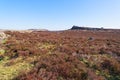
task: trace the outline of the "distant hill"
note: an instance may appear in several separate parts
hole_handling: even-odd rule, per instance
[[[49,31],[46,29],[27,29],[30,31]]]
[[[107,30],[102,28],[104,27],[100,28],[96,28],[84,27],[74,26],[70,29],[73,30]]]

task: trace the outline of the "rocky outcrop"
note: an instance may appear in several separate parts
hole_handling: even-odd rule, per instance
[[[0,32],[0,43],[4,40],[10,36],[8,35],[7,35],[3,32]]]
[[[103,28],[94,28],[84,27],[74,26],[70,29],[73,30],[103,30]]]
[[[0,32],[0,39],[4,39],[8,37],[7,36],[4,32]]]

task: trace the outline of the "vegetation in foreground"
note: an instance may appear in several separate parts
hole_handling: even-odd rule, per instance
[[[31,33],[25,32],[26,33],[16,32],[18,31],[14,32],[8,31],[4,34],[9,35],[9,37],[2,40],[0,44],[1,44],[0,49],[0,80],[52,80],[120,80],[120,32],[116,32],[112,31],[111,32],[99,31],[89,31],[69,30],[67,31],[52,32],[48,31],[30,32]]]

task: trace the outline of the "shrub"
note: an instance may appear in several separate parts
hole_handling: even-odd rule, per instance
[[[85,67],[79,60],[78,61],[75,57],[66,55],[67,54],[62,55],[64,54],[51,54],[43,56],[38,60],[38,62],[33,69],[33,70],[26,74],[20,75],[22,76],[18,76],[17,79],[21,80],[23,78],[26,80],[31,78],[31,79],[35,79],[36,76],[36,79],[46,79],[44,78],[55,80],[62,78],[63,79],[71,79],[82,80],[86,80],[87,78],[86,68],[85,70],[84,67]],[[42,75],[44,76],[39,76]],[[32,75],[32,78],[31,77]]]

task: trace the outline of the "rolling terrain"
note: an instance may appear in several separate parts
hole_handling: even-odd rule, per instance
[[[120,80],[120,30],[75,30],[55,31],[31,31],[27,30],[29,31],[1,31],[0,36],[0,80]]]

